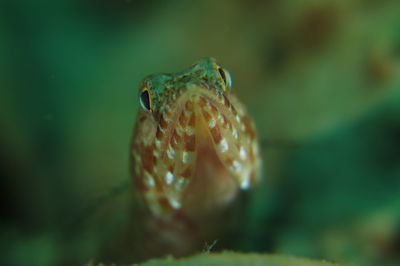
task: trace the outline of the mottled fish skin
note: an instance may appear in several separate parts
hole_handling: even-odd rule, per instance
[[[143,80],[139,90],[141,104],[131,144],[131,170],[134,182],[152,215],[162,220],[167,220],[173,215],[178,213],[186,219],[194,219],[198,216],[205,216],[214,209],[226,206],[235,199],[240,190],[249,188],[259,180],[261,163],[259,152],[259,146],[253,123],[242,103],[231,93],[229,73],[217,64],[214,58],[204,58],[185,71],[174,74],[158,74],[149,76]]]

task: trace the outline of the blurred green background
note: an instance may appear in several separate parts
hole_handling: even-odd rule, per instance
[[[66,235],[64,228],[100,197],[114,193],[112,189],[129,180],[128,153],[131,134],[138,106],[137,89],[142,78],[150,73],[180,71],[203,57],[213,56],[232,74],[234,90],[247,106],[255,121],[261,142],[264,162],[263,182],[250,192],[239,240],[233,250],[288,254],[360,265],[400,265],[400,2],[395,0],[287,1],[272,0],[192,1],[131,0],[19,1],[3,0],[0,4],[0,164],[1,184],[0,259],[2,264],[25,265],[46,265],[88,262],[108,245],[123,246],[112,238],[115,223],[124,224],[124,214],[114,215],[119,218],[112,223],[99,218],[87,223],[89,229]],[[132,199],[128,197],[121,197],[114,207]],[[107,231],[107,237],[97,237]]]

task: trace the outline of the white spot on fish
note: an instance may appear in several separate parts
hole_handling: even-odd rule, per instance
[[[211,128],[211,129],[215,127],[216,123],[216,121],[213,117],[209,122],[209,128]]]
[[[217,99],[223,106],[225,104],[225,100],[223,96],[222,95],[218,95],[217,98]]]
[[[223,124],[224,124],[225,121],[224,116],[219,113],[218,114],[218,118],[222,125]]]
[[[240,157],[242,160],[246,160],[247,158],[247,153],[243,146],[241,146],[239,153]]]
[[[173,158],[174,160],[175,151],[169,144],[168,148],[167,153],[168,158],[172,160]]]
[[[188,163],[190,159],[190,155],[189,152],[184,151],[182,154],[182,162],[186,164],[187,163]]]
[[[227,151],[228,149],[228,144],[225,138],[223,138],[219,145],[220,147],[221,152],[223,153]]]
[[[165,131],[159,124],[158,129],[163,133],[165,133]]]
[[[189,136],[193,136],[195,132],[194,128],[190,126],[187,126],[186,129],[186,134]]]
[[[165,176],[165,180],[168,185],[172,184],[174,177],[174,175],[169,171],[168,171]]]
[[[245,190],[249,188],[250,186],[250,179],[248,178],[244,178],[241,184],[241,189],[244,189]]]
[[[238,139],[238,133],[236,128],[233,128],[232,133],[235,139]]]
[[[175,199],[170,199],[169,201],[171,205],[174,209],[180,209],[181,207],[181,203]]]
[[[239,161],[235,160],[235,162],[234,160],[232,166],[234,170],[234,171],[238,172],[242,171],[242,165]]]
[[[236,115],[236,120],[240,125],[241,121],[240,116],[238,115]]]
[[[157,139],[155,139],[155,146],[158,148],[162,147],[161,146],[161,141]]]
[[[175,189],[177,190],[181,190],[184,184],[186,184],[187,180],[185,178],[181,177],[179,177],[176,182],[175,185]]]
[[[153,176],[151,175],[146,171],[144,171],[144,183],[147,187],[151,188],[155,186],[155,184]]]

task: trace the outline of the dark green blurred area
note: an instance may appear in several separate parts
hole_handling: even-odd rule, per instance
[[[203,57],[213,56],[230,72],[233,79],[233,88],[246,105],[254,118],[262,144],[264,163],[263,182],[251,192],[239,240],[234,250],[289,254],[358,265],[400,265],[400,4],[397,0],[287,1],[243,1],[160,1],[86,0],[77,1],[1,1],[0,6],[0,157],[1,189],[0,256],[2,264],[27,265],[50,265],[71,262],[84,263],[98,256],[98,252],[108,245],[118,246],[123,244],[99,237],[103,230],[113,230],[106,220],[98,220],[92,231],[73,236],[64,234],[63,228],[95,201],[129,179],[128,154],[130,138],[138,106],[137,87],[143,77],[151,73],[180,71]],[[124,225],[124,216],[120,214],[114,216]]]

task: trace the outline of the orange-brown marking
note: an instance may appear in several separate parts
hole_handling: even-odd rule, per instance
[[[229,108],[230,108],[230,104],[231,105],[229,101],[228,100],[225,95],[223,95],[224,101],[224,105]]]
[[[191,101],[187,101],[185,105],[186,110],[188,111],[192,111],[193,109],[193,103]]]
[[[149,172],[150,173],[154,172],[153,171],[153,149],[150,147],[146,147],[148,148],[144,148],[143,157],[142,155],[143,168]]]
[[[215,143],[218,144],[221,142],[222,138],[221,131],[220,133],[220,128],[217,126],[215,126],[215,127],[211,129],[211,133]]]
[[[229,107],[232,114],[232,115],[236,117],[237,113],[236,109],[232,106],[234,105],[229,104],[231,105]]]
[[[143,179],[143,178],[135,178],[134,180],[135,184],[137,187],[141,192],[145,192],[149,190],[149,188],[144,184]],[[143,174],[142,172],[140,176],[144,175]]]
[[[161,128],[165,129],[167,127],[168,123],[164,120],[164,116],[162,114],[160,118],[159,124],[161,127]]]
[[[160,127],[157,127],[156,136],[157,139],[160,140],[161,140],[163,136],[163,132],[161,131]]]
[[[255,156],[253,148],[251,146],[249,154],[249,160],[253,162],[255,161]]]
[[[212,117],[211,116],[208,112],[203,109],[203,115],[207,123],[211,120]]]
[[[171,208],[171,206],[167,198],[165,197],[160,197],[158,200],[160,205],[164,208],[166,209],[169,208],[167,209]]]
[[[218,115],[218,111],[216,107],[212,104],[211,107],[211,111],[214,116],[217,116]]]
[[[195,118],[195,113],[192,113],[189,121],[188,126],[192,127],[193,129],[195,126],[195,120],[196,116]]]
[[[200,107],[204,107],[207,103],[207,102],[203,97],[200,97],[199,101],[198,99],[198,103]]]
[[[225,161],[228,165],[232,165],[234,160],[231,156],[228,156]]]
[[[193,135],[194,136],[190,136],[186,134],[184,136],[185,146],[185,150],[188,151],[194,152],[195,150],[195,136]]]
[[[146,116],[141,116],[139,120],[140,123],[144,122],[147,118]]]
[[[185,178],[189,178],[191,176],[192,172],[192,171],[191,167],[187,167],[181,174],[181,176]]]
[[[172,173],[174,173],[174,167],[175,166],[171,165],[168,170]]]
[[[223,126],[225,129],[229,129],[231,127],[230,123],[225,115],[223,115]]]
[[[154,178],[156,189],[157,192],[162,193],[163,191],[163,185],[160,180],[160,179],[156,177]]]

